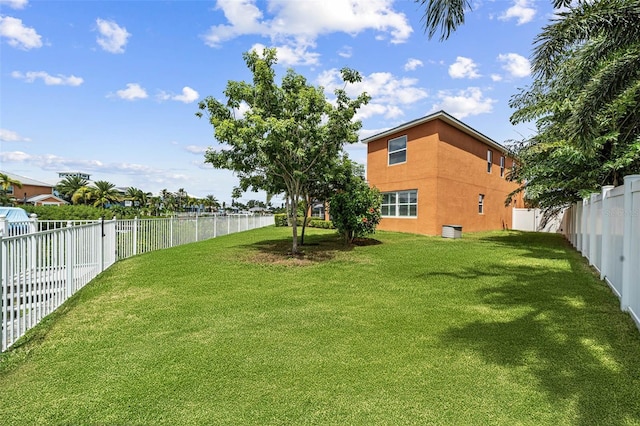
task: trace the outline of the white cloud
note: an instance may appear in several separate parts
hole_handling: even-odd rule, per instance
[[[195,90],[187,86],[185,86],[182,90],[182,94],[180,95],[173,96],[172,99],[178,101],[185,103],[191,103],[195,101],[199,98],[199,93]]]
[[[28,0],[0,0],[0,5],[6,5],[11,8],[16,9],[22,9],[28,4]]]
[[[262,11],[258,6],[256,0],[218,0],[216,8],[222,10],[228,23],[212,26],[207,33],[202,36],[206,44],[212,47],[218,47],[227,41],[243,35],[259,35],[270,39],[272,44],[279,44],[279,59],[283,54],[287,57],[286,62],[279,61],[287,65],[300,64],[316,64],[318,54],[310,54],[308,50],[315,47],[315,41],[319,35],[341,32],[354,35],[367,30],[377,31],[377,38],[387,39],[394,44],[405,42],[413,31],[405,15],[394,10],[392,0],[307,0],[303,1],[269,0]]]
[[[144,99],[148,97],[146,90],[136,83],[128,83],[126,89],[122,89],[117,91],[115,96],[116,96],[122,99],[129,100]],[[108,96],[113,96],[112,94]]]
[[[451,77],[455,79],[467,78],[472,79],[480,77],[480,75],[477,71],[477,65],[472,59],[460,56],[458,56],[455,62],[449,66],[448,72]]]
[[[207,151],[208,147],[204,146],[193,145],[189,145],[185,147],[185,150],[191,153],[196,154],[203,154]]]
[[[292,66],[303,65],[307,66],[314,65],[318,65],[320,54],[308,51],[309,48],[314,48],[316,47],[315,43],[304,43],[300,43],[292,46],[286,45],[276,46],[277,52],[278,63],[287,66]],[[250,49],[262,53],[266,46],[257,42]]]
[[[17,132],[6,129],[4,129],[0,128],[0,141],[11,142],[29,142],[30,140],[31,139],[27,138],[20,136]]]
[[[521,25],[532,21],[536,13],[536,9],[530,6],[529,0],[515,0],[513,6],[509,8],[502,14],[497,18],[504,21],[509,20],[513,18],[517,19],[517,25]]]
[[[501,75],[497,74],[491,74],[491,77],[492,81],[497,82],[502,80],[503,79]]]
[[[410,58],[405,64],[404,66],[404,70],[408,71],[412,71],[418,69],[416,68],[420,67],[424,66],[423,62],[419,60],[414,58]]]
[[[47,85],[54,85],[77,86],[81,85],[84,82],[83,78],[72,75],[70,76],[65,76],[59,73],[57,76],[53,76],[43,71],[31,71],[24,74],[18,71],[15,71],[10,74],[14,78],[21,79],[29,83],[31,83],[40,78]]]
[[[440,91],[437,96],[441,101],[433,106],[433,111],[442,110],[460,119],[469,116],[492,112],[493,106],[497,101],[493,99],[484,97],[482,91],[476,87],[470,87],[466,89],[458,91],[457,93],[453,94],[448,91]]]
[[[388,118],[394,118],[404,114],[402,107],[411,105],[429,96],[427,90],[416,86],[419,80],[410,78],[398,78],[389,73],[378,72],[362,77],[362,81],[354,84],[348,84],[345,89],[348,95],[354,97],[364,92],[371,96],[371,100],[368,105],[362,107],[357,116],[358,119],[364,119],[376,115],[382,115]],[[325,88],[325,92],[331,96],[336,88],[342,88],[344,84],[340,77],[340,71],[336,69],[331,69],[321,73],[317,79],[317,83]]]
[[[126,45],[131,34],[127,32],[126,28],[119,26],[115,21],[109,21],[98,18],[96,22],[99,34],[101,35],[97,38],[97,43],[106,51],[113,53],[124,53],[124,46]]]
[[[0,37],[4,37],[8,39],[8,44],[13,47],[19,48],[24,50],[28,50],[34,48],[40,48],[42,45],[41,36],[32,28],[24,26],[21,19],[19,19],[7,16],[0,16]]]
[[[338,55],[344,58],[351,58],[353,53],[353,51],[352,47],[348,46],[343,46],[343,48],[338,51]]]
[[[503,63],[502,68],[508,72],[512,77],[525,77],[531,74],[531,67],[530,63],[528,59],[518,54],[514,53],[508,53],[506,54],[500,54],[497,59]]]

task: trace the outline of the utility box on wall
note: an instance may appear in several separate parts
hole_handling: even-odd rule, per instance
[[[463,237],[462,236],[462,226],[460,225],[443,225],[442,228],[442,237],[445,238],[454,238],[454,239]]]

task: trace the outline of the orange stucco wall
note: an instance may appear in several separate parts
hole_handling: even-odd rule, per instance
[[[14,185],[14,188],[12,196],[16,198],[19,201],[24,199],[26,193],[26,198],[43,194],[53,194],[53,188],[51,187],[31,185],[24,184],[21,189]]]
[[[500,157],[504,154],[475,138],[440,120],[436,119],[368,143],[367,180],[382,192],[418,189],[418,217],[396,218],[383,217],[377,229],[433,235],[440,235],[443,224],[463,225],[463,232],[511,228],[511,217],[513,205],[505,207],[504,202],[508,193],[517,188],[517,184],[508,181],[500,175]],[[388,166],[387,140],[407,134],[407,162]],[[493,150],[492,173],[487,172],[487,149]],[[484,214],[478,214],[478,194],[484,194]],[[506,158],[505,176],[512,164],[512,159]]]

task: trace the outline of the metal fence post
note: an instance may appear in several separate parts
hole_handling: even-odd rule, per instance
[[[67,228],[65,233],[66,247],[66,278],[67,282],[66,289],[66,298],[70,298],[73,293],[73,266],[74,251],[73,236],[73,225],[71,221],[67,221]]]
[[[30,228],[29,233],[34,233],[38,232],[38,225],[37,214],[33,213],[29,215],[30,219]]]
[[[137,255],[137,232],[139,220],[137,216],[134,217],[133,226],[133,231],[132,229],[133,237],[133,250],[132,252],[134,256]]]

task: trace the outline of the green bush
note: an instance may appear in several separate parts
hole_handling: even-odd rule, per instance
[[[34,213],[37,215],[39,220],[96,220],[102,217],[107,220],[111,219],[115,216],[119,219],[130,219],[135,217],[135,211],[130,211],[107,209],[103,209],[86,205],[66,205],[56,206],[52,205],[38,206],[30,206],[22,206],[29,214]]]
[[[298,216],[296,221],[297,225],[298,226],[302,226],[303,222],[303,218],[302,216]],[[306,221],[306,225],[309,226],[310,221],[314,218],[311,217],[307,217]]]
[[[332,222],[327,220],[317,219],[312,219],[308,224],[309,227],[327,229],[333,229],[334,227]]]
[[[278,227],[284,227],[288,226],[287,214],[275,214],[274,216],[275,226]]]
[[[334,225],[338,231],[344,238],[346,242],[351,243],[356,237],[363,237],[374,232],[377,225],[381,218],[381,208],[382,196],[376,188],[370,188],[368,184],[363,180],[356,179],[351,182],[345,191],[340,191],[331,198],[330,206]]]

